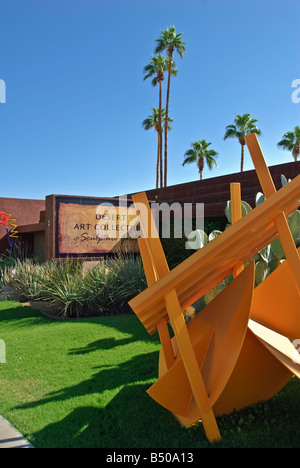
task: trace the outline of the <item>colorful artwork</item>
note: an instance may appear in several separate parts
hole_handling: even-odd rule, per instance
[[[10,248],[11,257],[13,255],[13,251],[14,239],[18,237],[17,226],[15,223],[15,219],[12,219],[11,214],[8,214],[4,212],[0,211],[0,225],[4,225],[5,228],[7,232],[7,236]]]

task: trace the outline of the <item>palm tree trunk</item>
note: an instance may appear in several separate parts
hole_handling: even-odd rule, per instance
[[[204,160],[202,156],[200,156],[198,160],[198,167],[200,176],[200,180],[203,180],[203,174],[204,164]]]
[[[160,138],[160,188],[164,187],[163,186],[163,167],[162,150],[163,140],[162,135],[162,131],[161,129]]]
[[[168,79],[167,92],[166,103],[165,124],[165,128],[164,157],[164,187],[168,186],[167,185],[167,142],[168,122],[169,101],[170,89],[171,71],[172,63],[172,59],[173,51],[169,51],[169,62]]]
[[[300,141],[296,141],[296,142],[293,149],[292,153],[295,161],[296,162],[299,155],[300,149]]]
[[[245,144],[241,143],[241,172],[243,172],[244,158],[244,145]]]
[[[157,152],[157,156],[156,173],[156,189],[159,188],[159,175],[160,157],[160,133],[158,130],[157,134],[158,138]]]
[[[159,150],[160,178],[160,186],[162,189],[163,185],[163,166],[162,157],[163,147],[162,128],[162,82],[160,79],[159,84],[159,129],[160,135]]]

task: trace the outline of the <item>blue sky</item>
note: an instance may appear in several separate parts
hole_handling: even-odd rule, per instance
[[[300,105],[292,102],[292,81],[300,78],[300,0],[225,0],[146,1],[141,0],[17,0],[0,0],[0,78],[6,82],[6,104],[0,104],[1,197],[42,198],[50,194],[61,194],[108,197],[155,188],[156,136],[154,131],[145,131],[140,124],[158,104],[158,89],[143,81],[143,69],[154,53],[155,41],[168,26],[174,25],[187,45],[183,60],[174,55],[179,75],[171,82],[170,115],[174,121],[169,137],[169,163],[168,186],[198,179],[197,166],[182,166],[184,154],[194,140],[206,139],[219,154],[218,161],[219,167],[210,172],[205,168],[203,176],[208,178],[240,171],[240,144],[235,140],[224,141],[225,126],[233,122],[236,113],[252,113],[263,133],[261,144],[268,166],[292,161],[291,154],[277,148],[277,143],[285,132],[300,124]],[[245,170],[254,168],[246,149]]]

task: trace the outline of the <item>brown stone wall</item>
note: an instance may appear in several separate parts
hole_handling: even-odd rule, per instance
[[[170,203],[174,202],[187,203],[204,203],[204,209],[205,217],[223,216],[227,200],[230,200],[230,183],[235,182],[241,183],[241,188],[242,200],[246,201],[254,208],[255,196],[257,192],[262,192],[262,190],[255,170],[223,176],[176,185],[161,189],[150,190],[146,192],[149,200],[161,202],[165,201]],[[277,190],[281,187],[281,175],[283,175],[288,179],[292,179],[300,173],[300,161],[273,166],[269,168]]]
[[[246,201],[253,207],[256,193],[262,191],[255,170],[228,175],[171,186],[163,189],[155,189],[146,191],[148,200],[162,202],[199,203],[204,203],[204,213],[205,217],[211,217],[224,216],[224,211],[226,206],[226,202],[230,199],[230,183],[235,182],[241,183],[241,187],[242,199]],[[23,236],[27,233],[33,233],[40,232],[39,237],[43,236],[43,232],[45,232],[45,200],[37,200],[5,198],[0,198],[0,210],[12,215],[16,222],[17,226],[23,226]],[[269,168],[277,189],[281,188],[281,175],[283,175],[288,179],[292,179],[300,173],[300,161],[273,166]],[[4,227],[0,224],[0,253],[6,250],[9,246],[7,240],[6,231]],[[46,231],[46,258],[52,258],[54,254],[51,249],[54,245],[52,237],[51,240]],[[54,218],[50,220],[48,212],[46,219],[52,222],[48,225],[53,226]],[[51,208],[51,216],[53,216],[53,207],[50,207],[50,195],[47,209]],[[129,193],[128,198],[133,195]],[[38,222],[38,226],[33,226]],[[43,247],[39,246],[40,251]]]
[[[45,200],[26,199],[6,198],[0,197],[0,210],[8,214],[12,214],[12,218],[16,220],[15,224],[18,226],[37,223],[40,221],[40,212],[45,209]],[[4,251],[9,248],[6,231],[4,226],[0,224],[0,253]]]

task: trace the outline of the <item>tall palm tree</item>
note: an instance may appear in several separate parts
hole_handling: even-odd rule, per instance
[[[203,170],[206,162],[209,169],[212,170],[213,166],[217,166],[216,158],[219,154],[214,150],[207,148],[212,144],[204,140],[200,140],[191,143],[192,147],[184,153],[185,158],[183,164],[183,165],[192,163],[196,162],[198,166],[201,181],[203,178]]]
[[[142,123],[143,129],[148,130],[154,128],[157,133],[158,140],[157,151],[156,175],[156,188],[159,188],[159,178],[160,156],[160,140],[162,135],[160,130],[161,126],[159,120],[159,108],[152,108],[152,112]],[[165,109],[161,109],[161,121],[165,123]],[[170,123],[174,120],[169,117],[168,131],[172,129]],[[160,175],[160,187],[163,187],[162,172]]]
[[[162,152],[163,141],[162,134],[162,84],[164,80],[164,73],[169,70],[169,60],[159,53],[157,56],[151,58],[150,63],[144,67],[144,80],[153,77],[151,82],[153,86],[159,85],[159,105],[158,112],[159,110],[158,121],[158,130],[156,130],[160,132],[159,143],[160,141],[159,154],[160,177],[162,182],[163,175]],[[175,63],[172,61],[171,72],[172,75],[176,76],[177,72]]]
[[[299,126],[295,126],[293,131],[289,131],[284,134],[281,141],[278,142],[277,146],[282,149],[286,150],[291,151],[295,161],[296,162],[298,158],[300,151],[300,128]]]
[[[165,30],[161,31],[161,34],[160,38],[156,40],[157,44],[155,49],[155,53],[159,53],[165,51],[167,52],[169,62],[168,77],[167,93],[166,100],[166,122],[168,122],[169,107],[170,85],[173,56],[174,51],[177,51],[181,58],[183,58],[183,54],[185,51],[185,43],[181,40],[182,33],[176,34],[175,26],[171,26]],[[168,130],[166,126],[165,129],[164,156],[164,186],[167,187],[167,132]]]
[[[263,135],[261,131],[255,124],[258,120],[251,118],[251,114],[244,114],[242,115],[236,114],[236,117],[234,121],[234,124],[226,126],[226,130],[224,140],[228,138],[237,138],[241,146],[241,172],[243,172],[244,160],[244,147],[246,143],[245,139],[245,135],[251,133],[255,133],[259,136]]]

